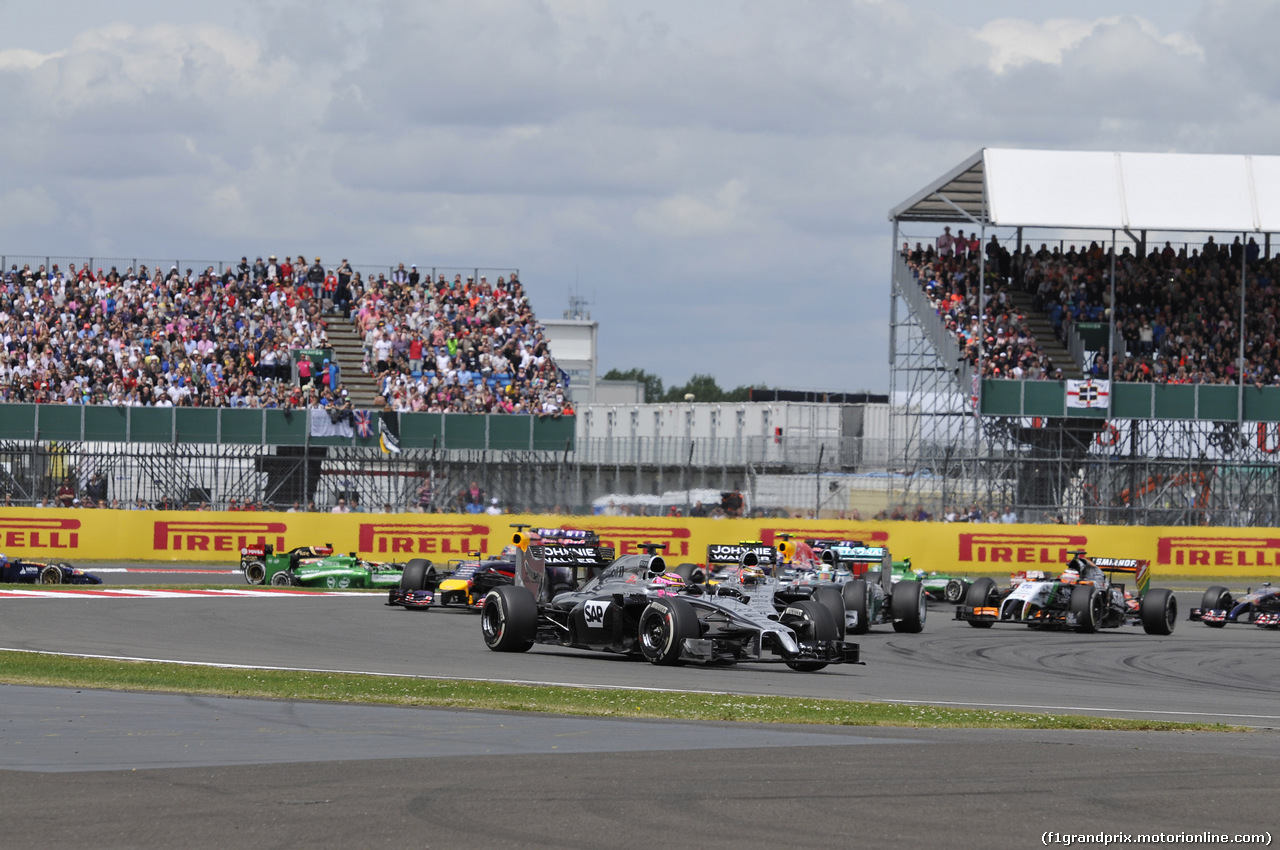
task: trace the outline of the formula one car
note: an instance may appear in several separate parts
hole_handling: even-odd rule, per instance
[[[498,559],[479,560],[479,553],[472,553],[476,560],[451,562],[453,569],[440,574],[429,564],[424,568],[416,568],[413,562],[406,568],[399,586],[390,589],[387,604],[417,610],[456,605],[478,609],[488,592],[496,586],[513,584],[516,553],[535,543],[562,548],[565,553],[572,553],[583,566],[602,568],[613,559],[613,550],[600,547],[598,537],[594,532],[565,529],[535,529],[530,533],[525,532],[527,525],[517,524],[512,544],[506,547]],[[555,590],[572,589],[572,577],[561,568],[553,568]]]
[[[1257,589],[1249,589],[1238,598],[1222,586],[1212,586],[1205,591],[1200,607],[1191,609],[1189,618],[1193,621],[1199,620],[1209,627],[1221,628],[1228,624],[1251,624],[1263,628],[1275,629],[1280,628],[1280,589],[1267,582]]]
[[[1149,561],[1133,559],[1090,558],[1082,551],[1069,552],[1072,557],[1061,574],[1055,577],[1040,571],[1029,571],[1012,575],[1010,588],[1000,590],[990,578],[979,578],[972,583],[963,605],[957,606],[955,619],[967,621],[974,628],[988,628],[995,623],[1016,623],[1035,628],[1066,628],[1089,634],[1103,628],[1116,628],[1125,624],[1141,624],[1147,634],[1169,635],[1173,631],[1177,613],[1176,599],[1168,589],[1149,588]],[[1134,575],[1137,595],[1126,590],[1126,585],[1113,582],[1114,574]]]
[[[66,584],[96,585],[103,583],[101,578],[73,567],[67,563],[41,562],[19,559],[11,559],[0,553],[0,582],[13,583]]]
[[[596,576],[579,582],[584,568],[555,552],[558,547],[531,546],[518,556],[515,584],[497,587],[485,597],[480,624],[486,645],[493,651],[524,652],[537,643],[622,654],[658,665],[673,665],[688,661],[727,663],[752,661],[781,662],[798,671],[817,671],[833,663],[859,663],[859,647],[839,638],[835,619],[825,605],[809,599],[785,607],[780,614],[773,607],[774,578],[764,575],[748,595],[740,584],[707,585],[700,570],[687,578],[669,569],[656,547],[646,547],[646,554],[621,556]],[[552,595],[549,567],[571,566],[576,589]],[[756,568],[755,556],[749,553],[741,566]]]
[[[241,549],[241,567],[249,584],[267,584],[280,587],[299,586],[336,589],[357,588],[382,588],[399,585],[405,564],[368,561],[357,556],[354,552],[343,555],[334,553],[331,545],[298,547],[287,552],[276,554],[271,544],[256,544]]]

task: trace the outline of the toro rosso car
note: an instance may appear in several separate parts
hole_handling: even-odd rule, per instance
[[[859,647],[840,639],[836,619],[824,604],[808,599],[775,611],[773,600],[774,578],[764,575],[748,594],[741,583],[706,584],[701,569],[686,576],[669,570],[657,547],[646,547],[646,554],[620,557],[594,577],[586,578],[580,564],[564,564],[554,547],[532,546],[518,555],[515,584],[497,587],[486,596],[480,620],[484,643],[493,651],[524,652],[537,643],[622,654],[658,665],[674,665],[689,661],[708,663],[781,662],[798,671],[817,671],[833,663],[859,663]],[[575,588],[552,595],[549,568],[571,566]],[[749,554],[742,566],[755,568],[755,557]]]
[[[1065,628],[1084,633],[1131,624],[1141,624],[1147,634],[1169,635],[1173,631],[1177,613],[1176,600],[1169,589],[1149,588],[1149,563],[1144,560],[1087,557],[1083,551],[1075,551],[1061,575],[1052,576],[1038,570],[1012,575],[1011,587],[1001,590],[991,578],[979,578],[971,585],[964,603],[956,608],[956,619],[966,621],[975,628],[988,628],[995,623],[1016,623],[1035,628]],[[1115,574],[1134,575],[1137,594],[1131,594],[1124,585],[1113,581]]]
[[[40,562],[21,559],[11,559],[0,553],[0,582],[11,583],[64,584],[102,584],[101,578],[73,567],[65,563]]]
[[[331,545],[299,547],[284,553],[275,553],[271,544],[256,544],[241,549],[241,567],[249,584],[267,584],[279,587],[299,586],[335,589],[358,588],[383,588],[396,585],[400,582],[404,564],[372,562],[358,557],[355,553],[335,554]]]
[[[1200,607],[1191,609],[1190,620],[1199,620],[1209,627],[1221,628],[1228,624],[1252,624],[1262,628],[1275,629],[1280,628],[1280,589],[1267,582],[1257,589],[1249,589],[1238,598],[1224,587],[1212,586],[1205,591]]]

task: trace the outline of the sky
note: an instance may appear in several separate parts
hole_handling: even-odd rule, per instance
[[[277,253],[376,264],[519,269],[539,316],[558,318],[576,293],[599,324],[599,370],[641,368],[673,385],[709,373],[725,388],[746,385],[837,391],[888,390],[890,209],[982,147],[1280,154],[1280,3],[1260,0],[1036,3],[869,0],[627,0],[457,0],[238,0],[183,4],[154,0],[0,2],[0,112],[8,121],[0,142],[0,255],[232,258]],[[930,237],[933,230],[914,224],[905,236]]]

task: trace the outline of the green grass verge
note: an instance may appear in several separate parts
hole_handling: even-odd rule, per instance
[[[78,688],[181,693],[236,697],[550,713],[585,716],[857,726],[1071,729],[1140,731],[1240,731],[1240,727],[1070,715],[1056,715],[823,699],[536,686],[459,680],[440,680],[373,675],[260,670],[233,670],[207,666],[91,659],[36,653],[0,651],[0,683]]]

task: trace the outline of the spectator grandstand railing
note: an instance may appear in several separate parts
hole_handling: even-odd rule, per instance
[[[808,471],[821,467],[830,470],[842,469],[848,471],[884,470],[888,462],[889,450],[888,440],[857,437],[807,438],[785,437],[776,439],[768,437],[721,438],[717,437],[601,437],[579,439],[575,445],[574,462],[587,466],[610,466],[656,468],[776,467]]]
[[[307,411],[300,410],[62,405],[6,404],[0,417],[0,440],[33,441],[86,441],[132,443],[220,444],[268,446],[348,446],[378,448],[379,442],[378,414],[374,413],[369,437],[311,436]],[[401,449],[571,451],[574,443],[574,419],[570,417],[540,417],[506,414],[403,413],[398,416]]]
[[[959,390],[969,387],[972,380],[972,369],[964,359],[955,335],[948,330],[903,256],[897,255],[894,262],[894,282],[901,296],[913,314],[918,318],[922,332],[945,362],[954,364],[958,371],[954,373]]]

